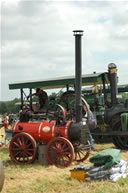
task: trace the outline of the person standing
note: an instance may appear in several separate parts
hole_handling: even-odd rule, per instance
[[[3,119],[4,126],[5,130],[7,130],[9,125],[9,120],[8,113],[5,113]]]
[[[41,110],[43,108],[46,103],[47,105],[48,100],[48,96],[46,92],[43,90],[39,88],[37,88],[36,91],[37,92],[31,95],[28,95],[27,99],[31,96],[38,96],[39,100],[40,108]]]
[[[87,115],[87,109],[85,105],[84,108],[85,114],[83,120],[84,118],[87,122],[87,124],[90,130],[96,128],[97,122],[95,117],[94,119],[94,116],[91,110],[90,111],[90,106],[88,106],[89,112],[90,114],[89,121]],[[89,134],[89,141],[91,146],[91,150],[94,151],[95,151],[93,140],[91,133],[90,131]]]

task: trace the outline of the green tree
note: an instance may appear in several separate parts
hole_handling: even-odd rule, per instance
[[[0,102],[0,114],[2,114],[6,112],[11,113],[17,113],[19,110],[19,106],[15,104],[21,101],[20,100],[20,99],[15,98],[14,100],[5,102]]]
[[[0,105],[0,114],[5,114],[3,113],[7,112],[7,106],[5,102],[1,102]]]

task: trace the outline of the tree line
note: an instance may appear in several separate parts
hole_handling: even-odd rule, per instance
[[[4,114],[6,112],[9,114],[13,113],[14,114],[18,113],[20,109],[20,105],[17,105],[21,103],[21,99],[20,98],[16,98],[14,99],[13,100],[4,102],[0,101],[0,114]],[[38,102],[38,97],[36,96],[33,97],[33,102]],[[49,94],[49,98],[52,97],[56,97],[56,93],[53,92],[50,96]],[[63,92],[60,92],[59,95],[60,96]]]
[[[9,114],[12,113],[17,113],[19,111],[19,107],[15,104],[21,101],[19,100],[21,99],[16,98],[10,101],[2,102],[1,100],[0,105],[0,114],[5,114],[3,113],[8,112]]]
[[[21,102],[21,100],[17,98],[14,99],[10,101],[2,102],[1,100],[0,105],[0,114],[5,114],[3,113],[8,112],[8,114],[12,113],[14,114],[19,112],[20,108],[20,106],[16,104]],[[122,93],[121,96],[122,94],[122,99],[121,97],[120,101],[123,102],[127,99],[128,99],[128,93]],[[52,93],[49,97],[56,97],[56,93]],[[37,97],[33,97],[33,101],[35,102],[39,100],[38,99]],[[62,95],[63,92],[61,92],[60,91],[59,96]]]

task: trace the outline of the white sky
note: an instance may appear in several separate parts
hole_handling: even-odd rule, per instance
[[[0,100],[5,101],[20,97],[19,90],[9,90],[8,84],[20,81],[35,80],[52,78],[71,75],[74,75],[75,71],[75,60],[74,53],[75,43],[72,31],[78,29],[84,30],[84,35],[82,38],[82,74],[92,73],[93,71],[100,72],[107,71],[107,67],[110,62],[115,62],[118,68],[119,84],[124,84],[128,83],[128,1],[97,1],[91,0],[85,1],[71,0],[67,1],[27,0],[2,0],[1,3],[1,55],[0,94],[1,92]]]

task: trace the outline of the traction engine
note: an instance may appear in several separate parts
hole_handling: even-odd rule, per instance
[[[89,130],[88,126],[86,122],[82,121],[82,110],[81,87],[81,36],[83,35],[83,31],[74,31],[75,41],[75,63],[76,69],[75,74],[76,72],[75,90],[76,102],[75,107],[76,111],[76,115],[75,119],[68,119],[67,113],[65,109],[59,104],[57,104],[57,111],[53,112],[53,119],[49,120],[46,118],[45,120],[37,121],[36,122],[32,121],[25,122],[17,121],[13,124],[12,129],[13,136],[10,142],[10,146],[9,148],[10,152],[10,156],[13,161],[18,164],[29,164],[33,162],[38,156],[38,149],[40,144],[46,145],[46,158],[50,164],[52,164],[56,166],[60,166],[65,167],[69,165],[74,160],[78,162],[83,161],[88,158],[90,151],[90,146],[88,141],[89,137]],[[89,112],[88,105],[83,98],[84,102],[83,102],[87,109],[88,119],[89,117]]]

